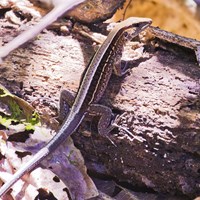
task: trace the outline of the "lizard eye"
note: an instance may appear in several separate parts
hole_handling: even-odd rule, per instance
[[[127,31],[124,32],[124,37],[127,38],[128,38],[129,35]]]

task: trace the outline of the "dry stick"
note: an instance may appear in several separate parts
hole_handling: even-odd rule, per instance
[[[1,63],[3,58],[5,57],[11,52],[31,39],[32,39],[38,35],[42,30],[55,21],[61,16],[69,10],[73,8],[75,6],[85,1],[86,0],[67,0],[69,1],[63,0],[59,0],[61,1],[54,1],[54,8],[45,16],[42,19],[38,24],[33,27],[22,33],[16,37],[10,42],[4,46],[0,48],[0,63]]]
[[[128,8],[130,5],[132,1],[133,0],[129,0],[129,1],[125,9],[124,8],[123,16],[123,20],[125,20],[125,16]]]

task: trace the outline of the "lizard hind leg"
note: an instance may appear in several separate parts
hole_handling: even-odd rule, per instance
[[[60,96],[59,107],[59,111],[58,120],[62,122],[67,116],[70,110],[70,108],[71,108],[75,98],[73,94],[70,92],[66,90],[62,90]]]

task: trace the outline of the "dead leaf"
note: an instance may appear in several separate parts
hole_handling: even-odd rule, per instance
[[[33,130],[35,125],[39,125],[40,124],[40,120],[39,116],[35,110],[32,106],[22,99],[12,94],[5,88],[1,85],[0,86],[0,100],[2,108],[1,109],[2,115],[0,115],[0,123],[8,128],[14,129],[16,128],[16,132],[27,130]],[[15,125],[11,124],[14,123]]]

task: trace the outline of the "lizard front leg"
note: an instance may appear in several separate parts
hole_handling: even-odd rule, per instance
[[[103,136],[107,136],[109,133],[114,127],[111,123],[112,115],[112,110],[109,108],[103,105],[97,104],[91,104],[88,110],[89,114],[95,115],[96,116],[100,116],[100,118],[98,124],[98,133]]]
[[[123,63],[121,61],[121,55],[117,55],[115,59],[114,64],[113,70],[115,75],[120,77],[126,74],[129,70],[129,68],[127,66],[127,62]]]

